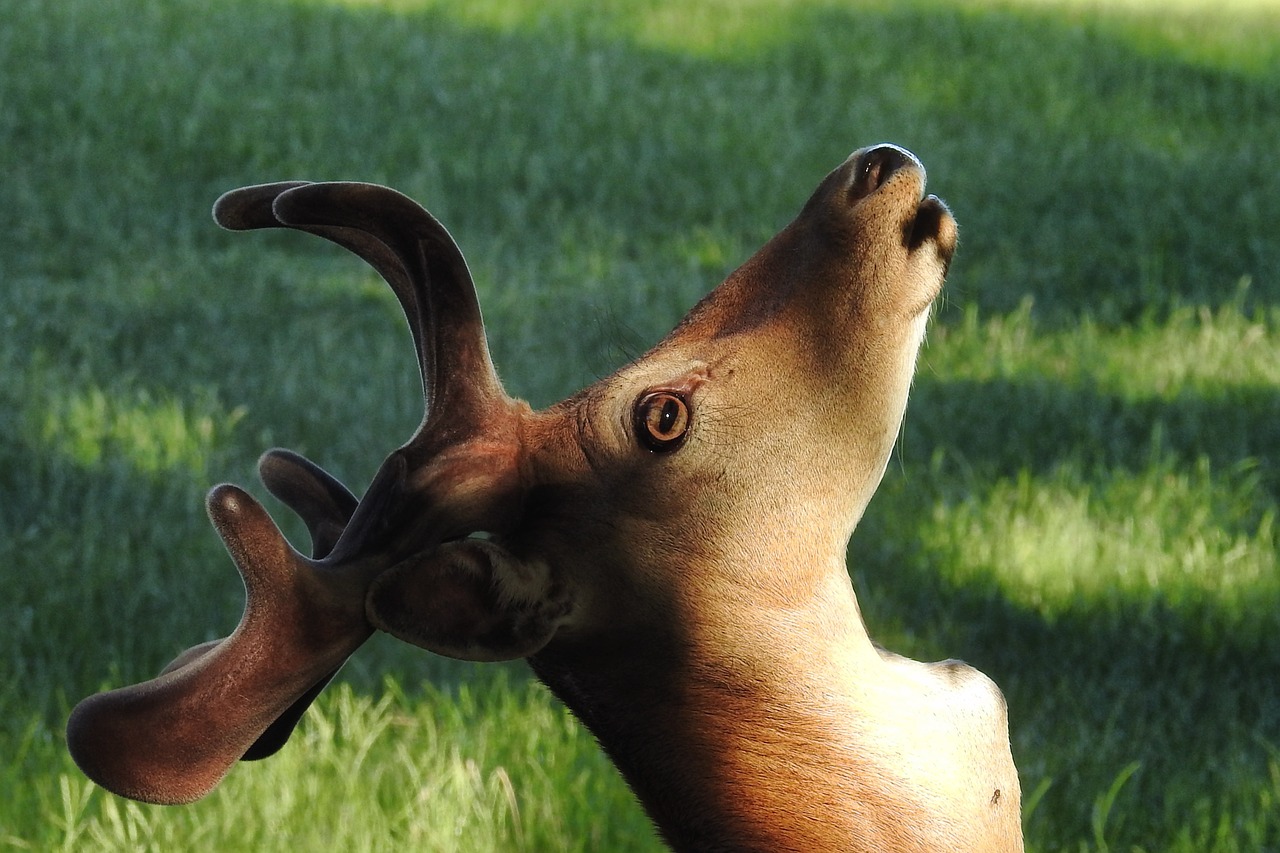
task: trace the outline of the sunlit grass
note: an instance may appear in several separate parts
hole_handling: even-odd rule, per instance
[[[1184,393],[1223,395],[1234,389],[1273,388],[1280,384],[1280,311],[1270,310],[1250,312],[1233,303],[1214,309],[1204,306],[1183,306],[1160,318],[1150,318],[1122,327],[1104,327],[1087,316],[1069,329],[1046,328],[1037,323],[1034,301],[1028,300],[1015,312],[984,318],[973,305],[963,311],[959,321],[934,328],[922,358],[925,374],[952,380],[984,381],[1037,377],[1070,385],[1087,384],[1133,401],[1154,398],[1172,398]]]
[[[942,551],[956,582],[993,581],[1009,599],[1049,618],[1064,610],[1085,607],[1107,608],[1117,597],[1154,598],[1176,605],[1190,601],[1237,612],[1242,604],[1268,600],[1280,607],[1280,578],[1274,508],[1258,490],[1247,469],[1214,475],[1206,462],[1189,470],[1156,462],[1137,473],[1117,472],[1101,482],[1066,468],[1038,478],[1025,473],[1013,480],[998,482],[991,490],[955,506],[937,505],[923,539],[925,547]]]
[[[536,4],[517,4],[499,0],[482,0],[462,5],[436,0],[302,0],[306,3],[407,14],[435,11],[467,25],[513,33],[554,24],[663,51],[740,61],[788,43],[794,22],[816,12],[847,9],[865,15],[933,10],[940,14],[986,15],[994,11],[1054,16],[1076,25],[1109,29],[1143,52],[1156,56],[1174,56],[1210,67],[1266,72],[1265,63],[1275,58],[1277,48],[1267,34],[1280,22],[1280,11],[1268,0],[1227,0],[1213,5],[1200,0],[1124,0],[1102,3],[1097,0],[1012,0],[964,7],[924,0],[908,3],[867,0],[854,4],[805,0],[707,0],[692,4],[673,0],[590,2],[586,0],[553,0]],[[848,41],[855,45],[860,37],[850,31]]]
[[[99,467],[105,458],[123,459],[143,474],[183,472],[206,478],[209,453],[215,442],[231,431],[244,411],[219,412],[199,411],[207,406],[175,399],[154,400],[145,392],[138,392],[123,400],[97,387],[49,402],[42,423],[36,425],[37,443],[47,452],[64,457],[73,464],[90,469]]]
[[[54,837],[68,850],[170,850],[204,842],[225,851],[341,850],[576,851],[654,849],[653,833],[589,737],[540,686],[509,679],[502,672],[481,677],[451,693],[428,687],[408,695],[392,681],[376,696],[359,695],[346,686],[337,687],[310,715],[305,729],[273,760],[240,767],[209,800],[181,809],[138,805],[105,794],[71,769],[64,770],[40,807]]]
[[[254,459],[275,443],[306,451],[358,489],[422,415],[408,334],[387,289],[356,261],[308,236],[220,233],[207,214],[214,197],[233,186],[286,178],[381,180],[420,198],[457,236],[475,272],[497,363],[511,391],[544,405],[644,350],[720,277],[789,219],[821,176],[856,146],[887,139],[915,149],[961,222],[962,242],[922,361],[898,454],[853,543],[850,565],[873,636],[897,651],[971,659],[1006,689],[1033,850],[1255,851],[1280,848],[1280,589],[1276,519],[1280,506],[1280,176],[1273,164],[1280,123],[1280,20],[1268,2],[1005,0],[1001,2],[674,2],[343,0],[14,1],[0,9],[0,383],[0,849],[659,850],[659,845],[617,774],[564,709],[519,675],[451,664],[382,638],[360,652],[281,755],[237,770],[209,800],[181,810],[133,806],[95,789],[73,768],[60,740],[68,705],[89,691],[149,676],[183,647],[231,631],[242,603],[242,586],[201,508],[202,494],[219,479],[254,485]]]

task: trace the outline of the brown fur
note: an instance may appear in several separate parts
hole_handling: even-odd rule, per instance
[[[541,413],[507,397],[492,369],[466,264],[442,226],[402,195],[365,185],[273,185],[232,192],[215,209],[228,228],[294,227],[331,239],[369,260],[393,286],[409,320],[422,372],[428,414],[414,438],[390,455],[360,503],[320,468],[283,450],[263,457],[263,482],[306,520],[314,538],[312,559],[291,551],[261,506],[234,487],[219,487],[209,501],[216,524],[246,580],[249,601],[241,625],[227,641],[189,651],[156,681],[91,697],[75,709],[68,740],[84,771],[116,792],[152,801],[183,802],[206,793],[239,756],[262,757],[279,747],[324,682],[375,627],[434,652],[475,660],[523,658],[596,735],[672,846],[680,851],[1021,850],[1020,796],[1002,696],[986,677],[959,662],[921,664],[878,649],[867,635],[845,565],[845,545],[881,478],[902,419],[918,348],[956,243],[955,221],[940,200],[924,196],[924,172],[911,154],[883,145],[857,153],[825,179],[795,220],[694,308],[669,336],[639,360]]]

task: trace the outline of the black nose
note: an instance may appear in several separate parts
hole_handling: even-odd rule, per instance
[[[859,153],[855,164],[854,177],[850,192],[856,199],[869,195],[885,183],[891,175],[905,166],[917,163],[914,156],[902,148],[886,144],[872,147]]]

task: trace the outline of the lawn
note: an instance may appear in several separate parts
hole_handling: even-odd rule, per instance
[[[1280,10],[1259,2],[1008,0],[890,2],[617,0],[7,0],[0,9],[0,791],[0,850],[661,850],[644,816],[588,734],[520,667],[455,664],[380,637],[360,652],[279,757],[238,768],[216,793],[190,808],[143,807],[114,798],[85,781],[66,754],[62,731],[70,705],[91,691],[151,676],[181,648],[225,634],[237,622],[244,591],[201,507],[205,490],[224,479],[256,489],[255,458],[273,444],[301,450],[359,489],[422,413],[410,343],[391,292],[352,257],[302,234],[226,234],[207,215],[213,199],[234,186],[288,178],[377,180],[418,198],[448,226],[472,262],[498,369],[512,392],[546,405],[641,352],[794,213],[820,179],[857,146],[891,140],[915,150],[961,222],[961,247],[934,320],[891,471],[851,543],[849,565],[873,637],[916,658],[962,657],[992,676],[1007,693],[1029,850],[1280,851]]]

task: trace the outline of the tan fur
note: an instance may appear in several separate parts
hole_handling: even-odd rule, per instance
[[[421,366],[428,413],[414,438],[389,456],[360,504],[319,467],[281,450],[263,457],[263,482],[307,520],[314,542],[312,559],[292,551],[253,499],[229,486],[211,496],[211,513],[247,581],[249,600],[240,628],[224,642],[187,652],[157,681],[92,697],[75,710],[68,739],[85,772],[122,794],[159,801],[186,801],[209,790],[240,754],[259,758],[277,749],[334,669],[375,627],[434,652],[475,660],[527,658],[534,671],[592,729],[674,849],[696,851],[1020,851],[1020,786],[1010,754],[1004,698],[988,678],[958,661],[924,665],[877,648],[867,635],[845,564],[846,542],[880,481],[903,416],[918,349],[956,241],[956,225],[941,201],[924,195],[924,169],[903,150],[884,146],[857,152],[823,182],[795,220],[702,301],[664,341],[620,371],[541,413],[505,396],[490,363],[469,274],[451,238],[425,211],[390,190],[360,185],[273,185],[231,193],[218,203],[219,222],[236,229],[285,226],[317,233],[360,254],[383,273],[406,310]]]

